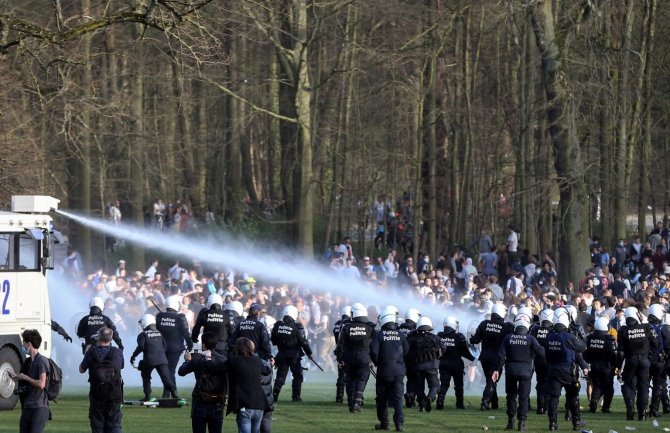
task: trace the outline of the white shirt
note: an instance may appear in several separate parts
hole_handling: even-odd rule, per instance
[[[512,230],[507,239],[508,251],[513,252],[517,252],[518,242],[518,237],[516,232]]]
[[[506,288],[515,296],[518,296],[522,291],[524,287],[522,281],[516,277],[511,277],[507,282]]]

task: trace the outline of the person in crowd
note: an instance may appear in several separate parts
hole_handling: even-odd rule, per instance
[[[114,332],[111,328],[104,326],[98,330],[95,338],[96,343],[87,350],[79,367],[79,371],[82,375],[88,371],[90,387],[89,398],[89,417],[92,433],[120,433],[122,429],[121,425],[122,419],[121,404],[123,400],[123,381],[121,372],[124,367],[123,351],[111,345],[113,338]]]
[[[17,383],[16,388],[21,404],[21,415],[19,421],[19,433],[44,433],[47,421],[52,417],[46,392],[47,376],[50,372],[48,360],[38,352],[43,339],[37,330],[26,329],[21,334],[22,343],[21,351],[24,356],[29,356],[23,363],[19,374],[10,374],[11,378]]]
[[[166,299],[166,310],[158,313],[156,317],[156,328],[163,336],[167,344],[166,355],[168,364],[168,369],[171,380],[176,385],[175,371],[180,357],[185,349],[190,352],[193,347],[188,325],[185,315],[178,312],[180,308],[179,295],[172,295]],[[163,398],[169,398],[169,389],[163,388]]]
[[[124,347],[114,324],[110,318],[103,314],[104,300],[99,297],[93,297],[89,304],[90,309],[89,314],[84,316],[79,322],[77,328],[77,335],[82,341],[82,353],[86,353],[89,346],[95,344],[93,337],[97,334],[98,330],[104,326],[113,330],[113,340],[122,352]]]

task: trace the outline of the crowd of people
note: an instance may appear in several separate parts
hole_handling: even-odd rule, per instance
[[[277,400],[290,370],[293,377],[291,400],[300,403],[303,366],[310,362],[338,374],[335,401],[346,402],[352,414],[360,411],[371,362],[376,366],[378,429],[389,429],[387,406],[397,409],[393,421],[397,430],[403,430],[403,405],[425,411],[444,409],[445,396],[453,380],[457,408],[463,408],[463,388],[484,385],[481,410],[498,409],[497,383],[505,366],[509,429],[516,415],[520,431],[525,429],[532,372],[537,376],[537,412],[549,414],[550,430],[557,428],[556,410],[561,388],[566,388],[566,416],[577,429],[583,423],[579,409],[579,382],[588,383],[589,410],[610,411],[614,378],[621,374],[628,419],[659,415],[660,408],[670,414],[666,381],[665,315],[670,295],[670,270],[667,244],[668,230],[662,224],[654,228],[644,245],[637,237],[629,244],[622,239],[611,251],[594,238],[591,245],[592,265],[577,285],[558,286],[558,270],[550,252],[541,259],[520,248],[519,233],[510,225],[502,248],[495,245],[486,229],[481,232],[479,255],[465,254],[460,248],[433,261],[428,254],[420,253],[416,264],[411,254],[400,258],[394,249],[385,257],[357,257],[349,237],[329,249],[321,259],[331,271],[381,289],[415,296],[416,306],[402,313],[392,306],[354,304],[344,296],[273,282],[257,282],[253,275],[228,269],[207,269],[198,263],[161,265],[156,258],[147,269],[130,271],[124,259],[113,269],[99,269],[87,275],[67,274],[83,294],[94,298],[91,314],[103,314],[113,322],[106,327],[131,333],[140,317],[144,335],[130,361],[148,349],[164,346],[159,361],[144,362],[145,400],[151,400],[151,371],[158,370],[164,386],[163,398],[178,397],[174,377],[180,355],[201,343],[209,355],[203,365],[219,365],[214,352],[226,359],[244,338],[259,358],[278,367],[274,384],[264,389],[270,403]],[[269,402],[253,420],[253,426],[271,426]],[[457,317],[477,317],[476,324],[461,332]],[[179,328],[178,332],[165,331],[160,314],[172,314],[167,322]],[[428,304],[431,312],[444,310],[444,317],[421,316],[419,311]],[[95,332],[81,332],[84,348],[93,345]],[[443,330],[436,335],[432,319],[443,321]],[[650,377],[653,383],[651,406],[647,404]]]

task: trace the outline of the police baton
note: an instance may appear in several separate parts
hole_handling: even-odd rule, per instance
[[[153,299],[149,299],[150,301],[153,305],[158,311],[160,313],[162,313],[163,312],[159,306],[155,303]]]
[[[308,357],[312,363],[318,367],[322,372],[324,372],[323,368],[311,357]]]

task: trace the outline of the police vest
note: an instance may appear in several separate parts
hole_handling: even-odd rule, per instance
[[[180,321],[180,313],[169,311],[159,313],[156,317],[156,328],[162,334],[166,341],[169,349],[176,349],[171,352],[180,351],[184,350],[183,341],[183,337],[181,334],[179,325]]]
[[[351,350],[355,351],[368,350],[371,339],[374,329],[372,325],[368,323],[352,321],[346,324],[341,333],[345,350]]]
[[[652,326],[656,334],[656,348],[654,353],[658,355],[664,352],[665,350],[666,343],[664,339],[663,334],[664,329],[667,325],[661,323],[653,324]]]
[[[227,341],[228,339],[229,321],[226,312],[222,310],[214,310],[210,309],[205,314],[203,328],[205,332],[211,332],[217,335],[219,341]]]
[[[404,364],[403,351],[403,343],[404,335],[398,329],[382,329],[377,333],[377,337],[379,340],[379,362],[386,364],[395,363],[393,362]]]
[[[532,351],[530,341],[530,335],[526,334],[511,334],[507,340],[506,361],[509,362],[528,362],[532,356]]]
[[[337,341],[339,337],[339,335],[343,326],[351,320],[347,318],[348,319],[341,319],[335,322],[333,330],[333,335],[335,339],[335,341]]]
[[[420,331],[411,334],[408,338],[409,348],[408,358],[411,364],[418,364],[438,359],[441,355],[441,349],[438,342],[439,338],[429,333],[425,333]]]
[[[546,344],[547,338],[549,334],[550,328],[547,328],[539,326],[535,327],[531,333],[536,339],[538,343],[544,347],[546,347]]]
[[[481,340],[482,351],[492,351],[497,353],[506,334],[508,333],[505,324],[502,320],[496,321],[487,320],[482,323],[483,329]]]
[[[406,336],[416,329],[416,324],[414,323],[410,323],[406,322],[404,323],[399,325],[399,329],[401,333],[402,331]]]
[[[446,348],[442,355],[441,359],[456,360],[461,358],[459,343],[464,343],[464,338],[462,334],[456,333],[454,330],[449,332],[441,332],[437,334]],[[463,341],[461,342],[459,336],[462,337]]]
[[[297,324],[296,322],[286,323],[282,321],[275,322],[272,332],[272,342],[281,350],[294,350],[299,348],[297,332],[299,332]]]
[[[235,334],[237,338],[247,338],[252,341],[253,341],[256,347],[256,350],[258,350],[258,343],[260,339],[260,333],[264,331],[264,325],[255,319],[245,319],[239,323]]]
[[[622,349],[626,356],[648,354],[650,350],[649,335],[649,331],[645,325],[636,324],[631,326],[627,326],[618,331],[623,334],[622,336]]]
[[[611,336],[607,333],[599,334],[594,333],[588,336],[586,340],[586,344],[587,348],[584,354],[584,358],[590,363],[601,363],[614,364],[615,360],[613,359],[614,349],[614,342]]]
[[[567,364],[572,365],[575,360],[575,351],[566,347],[565,343],[568,339],[570,334],[566,331],[558,331],[552,330],[547,337],[546,353],[546,359],[549,364]]]

